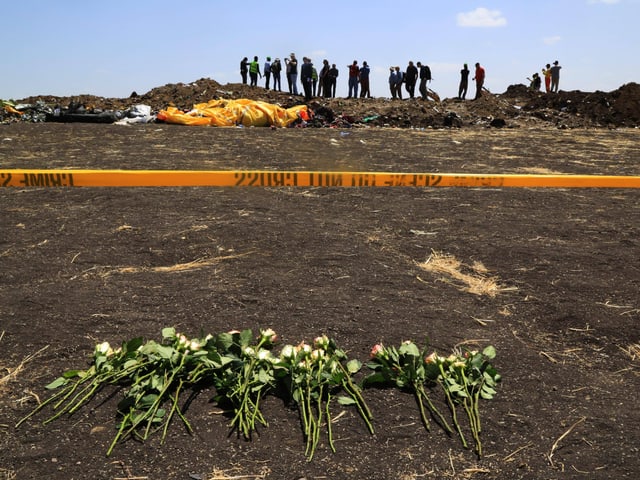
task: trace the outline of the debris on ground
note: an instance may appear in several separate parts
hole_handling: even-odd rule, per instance
[[[306,104],[315,114],[313,120],[305,123],[307,127],[358,127],[449,128],[478,127],[513,128],[533,126],[550,126],[558,128],[612,128],[640,126],[640,84],[628,83],[611,92],[562,91],[549,94],[532,90],[523,84],[509,86],[504,93],[494,94],[486,90],[478,100],[441,99],[435,91],[429,90],[427,101],[420,98],[400,100],[385,98],[357,98],[353,99],[316,97]],[[107,98],[89,95],[80,95],[72,97],[36,96],[16,101],[1,101],[0,124],[18,121],[75,121],[118,122],[127,117],[126,111],[138,104],[150,105],[152,115],[171,108],[176,112],[189,112],[197,105],[214,101],[248,100],[263,102],[284,109],[306,105],[302,96],[234,83],[223,85],[209,78],[203,78],[191,83],[169,84],[155,88],[142,95],[133,92],[128,98]]]

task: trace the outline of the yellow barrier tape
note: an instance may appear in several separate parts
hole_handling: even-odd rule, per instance
[[[475,174],[449,173],[401,173],[367,172],[299,171],[236,170],[228,171],[156,170],[111,170],[11,169],[0,171],[0,186],[5,187],[203,187],[390,187],[518,187],[541,188],[640,188],[640,176],[563,175]]]

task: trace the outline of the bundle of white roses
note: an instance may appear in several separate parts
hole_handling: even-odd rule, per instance
[[[374,346],[371,351],[371,361],[366,365],[375,372],[364,379],[365,385],[394,385],[401,389],[406,389],[413,393],[418,404],[422,421],[426,429],[430,431],[430,424],[425,407],[425,403],[431,415],[449,434],[453,431],[447,422],[431,400],[427,392],[427,388],[435,379],[429,377],[424,361],[424,349],[422,353],[413,341],[404,341],[399,348],[391,347],[386,347],[381,343]]]
[[[495,389],[501,377],[490,362],[497,355],[494,346],[488,346],[481,352],[476,350],[456,351],[447,357],[441,357],[435,352],[425,357],[425,363],[430,370],[437,369],[435,373],[438,382],[444,390],[454,421],[455,425],[464,447],[468,447],[467,443],[457,418],[456,407],[461,404],[467,415],[475,446],[475,450],[478,456],[482,457],[482,444],[480,438],[481,426],[479,408],[479,399],[492,399],[496,393]]]
[[[282,394],[298,408],[306,444],[305,455],[311,460],[319,443],[322,426],[326,425],[329,447],[335,452],[332,428],[332,401],[355,407],[370,433],[374,432],[371,413],[362,395],[362,388],[353,381],[353,376],[361,370],[362,362],[348,357],[335,341],[324,335],[315,338],[313,342],[285,345],[277,356],[272,351],[278,335],[271,329],[262,330],[256,337],[249,329],[190,338],[170,327],[162,329],[162,342],[133,338],[114,350],[106,341],[96,345],[88,368],[84,370],[69,370],[45,387],[50,390],[58,390],[17,423],[17,427],[47,406],[52,406],[53,413],[45,420],[46,424],[64,415],[72,415],[89,402],[107,385],[122,390],[123,398],[118,404],[119,426],[106,455],[120,442],[133,436],[145,441],[155,431],[162,430],[161,443],[165,440],[169,426],[175,416],[179,417],[189,433],[192,429],[180,405],[181,394],[188,390],[192,397],[211,385],[215,388],[215,400],[231,412],[231,427],[248,440],[258,425],[268,425],[260,409],[261,402],[267,394]],[[449,433],[452,429],[426,393],[428,389],[438,385],[442,386],[463,446],[468,447],[455,409],[461,404],[465,410],[473,436],[477,454],[481,456],[479,400],[493,398],[500,376],[490,362],[495,356],[495,349],[489,346],[482,351],[456,351],[446,358],[419,348],[412,341],[405,341],[397,348],[379,344],[373,347],[368,367],[374,371],[363,379],[363,386],[390,385],[411,391],[415,395],[424,427],[430,429],[429,415]]]
[[[251,330],[239,331],[235,330],[217,335],[213,342],[221,360],[219,368],[215,367],[209,370],[210,377],[216,389],[216,399],[220,405],[229,404],[233,411],[231,426],[236,429],[245,439],[250,439],[252,433],[256,428],[256,421],[267,427],[266,421],[260,410],[260,401],[275,387],[274,366],[277,360],[272,354],[271,350],[277,338],[276,333],[270,328],[262,331],[255,341]]]
[[[276,372],[279,381],[283,383],[292,401],[297,405],[306,441],[305,453],[311,461],[319,441],[322,422],[326,423],[329,446],[335,452],[332,430],[331,400],[337,391],[342,391],[347,394],[336,397],[339,403],[345,405],[355,405],[371,433],[373,433],[373,427],[371,423],[372,415],[363,398],[359,387],[352,381],[351,376],[360,370],[362,364],[356,360],[348,360],[346,353],[337,347],[336,342],[324,335],[315,338],[313,345],[303,342],[296,346],[286,345],[282,348]]]

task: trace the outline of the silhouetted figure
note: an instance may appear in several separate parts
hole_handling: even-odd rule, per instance
[[[465,63],[462,70],[460,72],[461,77],[460,80],[458,95],[458,99],[465,100],[468,88],[468,79],[470,72],[466,63]]]

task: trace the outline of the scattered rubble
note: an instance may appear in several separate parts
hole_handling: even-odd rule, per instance
[[[429,100],[414,99],[394,100],[387,98],[359,99],[336,98],[332,99],[316,98],[308,104],[316,115],[306,126],[323,127],[338,126],[342,128],[352,126],[416,128],[462,128],[477,127],[514,128],[526,126],[549,126],[559,128],[612,128],[640,126],[640,84],[628,83],[611,92],[561,91],[555,95],[532,91],[524,85],[512,85],[504,93],[496,94],[486,91],[480,99],[463,101],[453,98],[440,101],[436,92],[432,92]],[[155,88],[142,95],[133,92],[127,99],[107,98],[90,95],[79,95],[71,97],[36,96],[16,101],[1,101],[0,123],[19,121],[94,121],[115,122],[128,117],[131,109],[139,105],[148,106],[153,115],[169,106],[188,111],[196,104],[215,99],[242,99],[259,100],[288,108],[304,103],[303,97],[241,84],[220,84],[213,79],[203,78],[191,83],[169,84]]]

